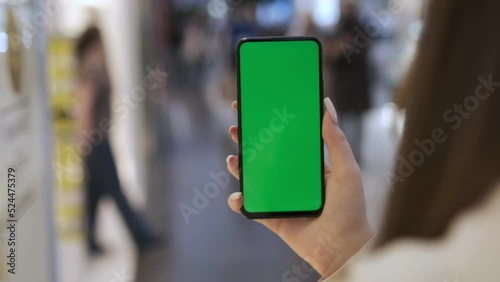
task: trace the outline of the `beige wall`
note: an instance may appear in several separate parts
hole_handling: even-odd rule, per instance
[[[0,202],[1,248],[1,256],[0,281],[33,281],[50,282],[55,281],[54,274],[55,259],[54,254],[53,220],[52,209],[52,180],[49,112],[48,111],[48,98],[43,76],[44,52],[43,48],[44,32],[42,19],[34,20],[32,7],[41,7],[34,1],[21,1],[15,5],[0,4],[0,26],[5,29],[0,31],[7,33],[12,44],[8,50],[3,49],[0,53],[0,167]],[[6,232],[7,207],[7,197],[6,184],[8,167],[15,167],[16,181],[16,241],[16,275],[7,273],[5,258],[7,251],[6,239],[11,235]],[[16,91],[8,63],[19,60],[20,86]],[[23,25],[27,22],[34,23],[34,29],[23,32]],[[14,25],[7,23],[7,10],[12,12]]]

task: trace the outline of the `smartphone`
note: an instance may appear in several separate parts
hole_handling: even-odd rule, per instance
[[[236,47],[238,102],[240,188],[244,198],[242,213],[249,218],[304,217],[321,215],[324,203],[324,156],[321,129],[323,109],[322,104],[322,72],[321,43],[316,37],[264,37],[262,38],[245,38],[239,41]]]

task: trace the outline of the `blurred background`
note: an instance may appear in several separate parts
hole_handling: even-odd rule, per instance
[[[135,281],[317,281],[319,277],[276,236],[258,224],[231,212],[226,204],[227,196],[238,189],[238,184],[226,171],[225,156],[238,151],[227,134],[228,127],[238,122],[229,104],[236,99],[235,44],[240,38],[257,36],[308,35],[317,36],[323,43],[324,96],[331,96],[339,111],[340,122],[362,167],[370,221],[377,228],[388,191],[393,160],[402,128],[404,98],[396,94],[413,56],[418,39],[426,1],[416,0],[254,0],[0,0],[0,165],[5,172],[9,166],[17,169],[17,274],[10,275],[5,264],[0,264],[0,281],[84,281],[88,282]],[[99,199],[96,218],[96,237],[100,245],[98,250],[88,248],[85,164],[78,124],[82,103],[77,97],[80,90],[78,63],[75,54],[80,36],[90,26],[99,27],[108,77],[110,126],[109,138],[122,191],[138,220],[148,224],[153,238],[148,246],[138,246],[130,232],[126,214],[115,196]],[[7,195],[1,192],[1,258],[7,255],[6,207]],[[1,171],[0,183],[7,183],[5,173]],[[205,187],[212,187],[214,193],[207,195]]]

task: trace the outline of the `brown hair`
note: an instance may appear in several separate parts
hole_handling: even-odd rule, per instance
[[[100,42],[101,42],[101,34],[99,29],[95,26],[90,26],[83,32],[81,36],[77,39],[75,49],[75,55],[78,62],[81,62],[89,48],[94,44]]]
[[[394,188],[386,215],[386,221],[381,234],[380,246],[396,238],[407,237],[434,238],[443,234],[454,217],[483,198],[494,188],[500,174],[500,73],[500,36],[497,31],[500,26],[500,0],[479,0],[474,2],[458,0],[431,1],[415,60],[403,91],[408,103],[405,128],[394,175],[392,177]]]

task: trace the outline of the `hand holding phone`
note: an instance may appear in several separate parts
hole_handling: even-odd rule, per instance
[[[364,193],[360,170],[355,160],[345,136],[339,127],[334,107],[328,97],[324,102],[328,112],[322,116],[321,134],[326,145],[332,165],[326,162],[324,164],[325,196],[323,211],[319,217],[301,218],[260,218],[256,220],[277,234],[300,256],[314,268],[324,277],[331,275],[343,265],[371,239],[373,233],[366,216]],[[231,155],[226,159],[228,168],[232,175],[239,179],[241,174],[240,159],[244,154]],[[229,206],[234,212],[241,213],[245,198],[240,191],[230,195],[228,201]],[[232,139],[237,143],[245,142],[238,126],[232,126],[229,130]],[[296,179],[293,171],[288,171],[285,166],[283,173],[276,179],[274,183],[287,183],[290,177]],[[280,201],[286,201],[290,198],[284,193],[275,193],[273,200]],[[298,144],[293,152],[306,152],[311,148]],[[243,108],[234,101],[233,108],[237,110]],[[315,121],[311,121],[305,125],[315,126]],[[309,186],[304,180],[303,185]]]
[[[325,181],[325,204],[322,214],[316,218],[268,218],[255,220],[268,228],[275,233],[319,273],[324,277],[328,277],[341,267],[368,242],[374,233],[368,222],[366,213],[363,184],[359,167],[356,162],[345,136],[336,122],[336,113],[331,102],[327,97],[325,104],[330,104],[328,113],[324,114],[322,121],[322,134],[332,165],[325,161],[324,169]],[[228,197],[228,205],[235,213],[241,213],[244,198],[241,192],[235,192]],[[239,157],[235,155],[230,155],[226,159],[229,172],[238,179],[240,174]],[[238,143],[238,126],[232,126],[229,130],[232,140]],[[233,102],[233,109],[237,110],[237,102]],[[278,194],[278,200],[282,198]]]

